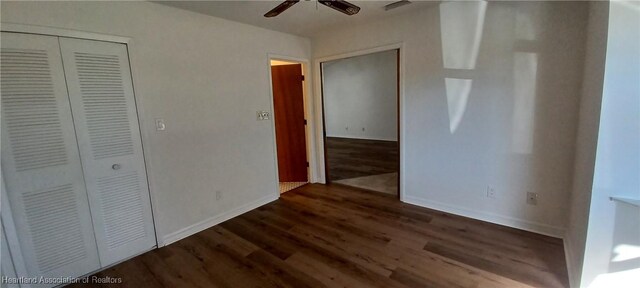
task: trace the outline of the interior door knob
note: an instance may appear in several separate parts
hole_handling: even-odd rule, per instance
[[[121,167],[121,165],[119,164],[113,164],[112,167],[113,170],[119,170]]]

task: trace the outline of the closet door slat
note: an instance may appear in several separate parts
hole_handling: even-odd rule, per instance
[[[77,277],[98,269],[100,266],[83,175],[71,113],[57,37],[9,33],[3,32],[0,55],[0,83],[2,114],[2,170],[13,217],[29,277],[41,276],[50,277]]]
[[[105,42],[65,38],[59,38],[70,98],[93,219],[100,258],[103,265],[108,265],[153,248],[156,242],[140,134],[126,45]]]

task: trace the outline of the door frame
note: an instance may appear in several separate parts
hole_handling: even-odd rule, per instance
[[[289,62],[302,65],[303,74],[305,78],[303,84],[303,92],[304,116],[307,121],[305,129],[306,155],[309,166],[307,172],[308,183],[315,183],[319,182],[316,157],[313,157],[317,152],[314,138],[315,124],[313,101],[311,77],[310,61],[308,59],[269,53],[267,56],[267,66],[269,85],[269,108],[271,112],[271,117],[270,122],[272,127],[272,133],[274,154],[274,168],[275,172],[274,177],[275,181],[274,192],[280,198],[277,146],[274,113],[274,102],[273,87],[271,69],[271,62],[272,60]]]
[[[165,246],[163,240],[156,215],[159,215],[157,208],[158,206],[157,199],[154,195],[154,179],[149,171],[152,166],[146,154],[146,149],[150,148],[151,138],[150,131],[155,131],[155,123],[149,123],[147,126],[141,115],[145,115],[145,109],[137,87],[136,79],[139,78],[134,59],[131,58],[131,51],[135,49],[135,44],[132,38],[128,37],[113,35],[96,33],[84,31],[53,27],[2,22],[0,29],[1,32],[7,32],[61,37],[100,41],[124,44],[127,50],[127,55],[129,63],[136,114],[141,137],[141,144],[147,184],[149,188],[149,194],[154,232],[156,239],[156,248]],[[11,227],[5,227],[5,232]],[[10,245],[10,249],[15,248]],[[21,261],[15,259],[14,262]],[[12,255],[15,255],[12,249]],[[16,233],[14,229],[13,233]]]
[[[399,161],[399,167],[398,172],[399,176],[398,191],[398,197],[400,201],[405,202],[404,190],[405,184],[404,170],[405,156],[405,133],[402,132],[406,124],[404,114],[405,109],[404,104],[405,91],[404,78],[405,73],[404,69],[405,65],[404,60],[406,58],[404,54],[405,49],[404,41],[392,44],[361,49],[343,53],[328,56],[318,57],[314,59],[314,97],[315,115],[317,123],[321,123],[316,131],[316,146],[324,149],[318,149],[316,153],[318,169],[320,173],[318,182],[326,184],[327,180],[326,148],[325,139],[326,135],[324,109],[323,85],[322,68],[321,64],[326,62],[393,50],[398,50],[397,71],[397,114]]]

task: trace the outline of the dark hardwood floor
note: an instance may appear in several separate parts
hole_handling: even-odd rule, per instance
[[[121,277],[123,282],[114,287],[374,287],[567,287],[568,283],[562,241],[558,239],[435,211],[399,202],[394,196],[357,190],[342,186],[310,184],[284,194],[278,200],[165,247],[144,254],[97,274],[97,276]]]
[[[388,173],[398,172],[399,162],[399,151],[398,142],[394,141],[385,141],[361,139],[326,137],[326,153],[329,176],[331,181]]]

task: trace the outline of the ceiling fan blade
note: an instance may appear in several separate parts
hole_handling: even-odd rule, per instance
[[[357,6],[353,4],[343,0],[318,0],[318,2],[333,9],[348,15],[353,15],[357,14],[360,10],[360,7]]]
[[[264,17],[274,17],[278,15],[286,10],[300,1],[301,0],[287,0],[277,6],[265,14],[264,13]]]

